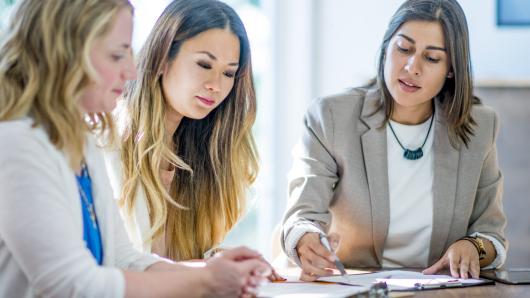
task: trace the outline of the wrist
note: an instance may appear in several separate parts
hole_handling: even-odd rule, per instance
[[[485,259],[486,255],[486,251],[483,240],[481,238],[477,237],[466,236],[461,238],[458,240],[462,240],[470,242],[476,249],[479,256],[479,260],[481,260]]]

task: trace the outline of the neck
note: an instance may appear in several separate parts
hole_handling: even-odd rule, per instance
[[[416,125],[424,122],[430,118],[433,113],[432,100],[424,103],[420,105],[412,107],[407,107],[401,106],[394,101],[394,107],[390,118],[394,121],[402,124],[409,125]]]

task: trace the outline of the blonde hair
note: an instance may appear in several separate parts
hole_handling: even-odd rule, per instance
[[[142,186],[146,195],[151,225],[148,243],[165,232],[166,256],[175,260],[202,258],[204,252],[219,243],[238,220],[245,207],[245,192],[256,177],[258,169],[258,159],[251,131],[256,115],[256,98],[253,84],[249,43],[243,24],[235,12],[227,5],[218,1],[198,0],[194,1],[173,1],[160,16],[138,57],[138,79],[126,87],[125,95],[126,107],[121,116],[125,123],[122,139],[123,184],[121,204],[130,221],[133,215],[138,187]],[[183,118],[172,138],[176,148],[169,148],[167,144],[165,122],[166,103],[162,91],[160,74],[165,66],[175,59],[181,44],[191,37],[213,28],[229,28],[240,40],[240,61],[233,88],[222,104],[201,120]],[[162,160],[168,161],[177,168],[169,193],[164,187],[159,174],[160,166]]]
[[[90,52],[96,40],[108,32],[116,14],[121,9],[125,7],[133,10],[128,0],[21,0],[14,11],[8,28],[0,46],[0,121],[7,121],[29,116],[34,120],[34,126],[43,126],[53,144],[69,156],[72,168],[78,167],[83,158],[85,132],[97,130],[102,131],[113,131],[113,125],[110,115],[102,114],[83,115],[78,104],[83,89],[92,81],[97,79],[97,74],[90,62]]]

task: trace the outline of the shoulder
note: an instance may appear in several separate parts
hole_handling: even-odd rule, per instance
[[[362,88],[354,88],[344,92],[324,97],[318,98],[312,103],[310,107],[310,111],[320,111],[327,110],[335,114],[349,113],[356,112],[360,114],[366,95],[367,90]]]
[[[0,138],[2,145],[0,148],[0,156],[9,159],[9,158],[25,156],[29,158],[38,158],[42,159],[42,155],[51,153],[57,150],[50,141],[48,135],[41,126],[34,127],[33,120],[29,118],[24,118],[17,120],[0,122]]]
[[[361,115],[365,101],[366,96],[368,91],[363,88],[354,88],[345,92],[337,94],[319,98],[313,101],[306,114],[306,122],[317,122],[323,125],[337,125],[344,124],[351,125],[351,121],[357,121]]]

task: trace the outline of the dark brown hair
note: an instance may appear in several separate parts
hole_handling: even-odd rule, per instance
[[[408,0],[400,6],[392,17],[381,44],[378,59],[377,76],[373,84],[377,86],[381,92],[382,99],[381,106],[384,110],[386,115],[385,124],[390,118],[394,103],[391,95],[385,83],[384,72],[384,66],[388,45],[391,39],[403,24],[410,21],[418,21],[439,22],[442,26],[445,38],[445,43],[450,63],[450,71],[454,74],[451,78],[447,78],[444,85],[438,95],[433,99],[439,101],[448,129],[449,136],[453,147],[463,143],[467,146],[473,133],[473,126],[477,124],[471,116],[471,109],[473,104],[480,103],[479,99],[473,95],[473,85],[469,43],[469,36],[466,18],[462,9],[456,0]]]

